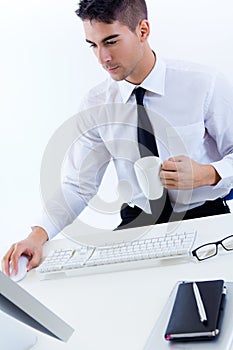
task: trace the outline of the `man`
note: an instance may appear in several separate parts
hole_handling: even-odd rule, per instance
[[[169,221],[171,216],[189,218],[226,213],[230,211],[223,199],[233,186],[233,128],[232,124],[233,106],[233,93],[231,88],[222,76],[211,70],[198,65],[160,59],[149,46],[148,39],[150,32],[150,25],[147,19],[147,8],[144,0],[81,0],[77,14],[83,22],[86,39],[103,68],[110,74],[109,79],[91,90],[83,102],[83,111],[98,106],[128,106],[135,105],[135,87],[143,87],[145,92],[143,104],[152,114],[148,112],[153,131],[158,128],[155,115],[162,115],[168,144],[163,145],[160,138],[156,138],[159,155],[163,161],[160,173],[160,177],[166,192],[165,208],[159,223]],[[137,222],[137,217],[142,214],[144,224],[150,224],[151,212],[148,200],[141,194],[133,169],[133,164],[140,156],[136,147],[132,148],[127,156],[129,160],[126,168],[124,159],[117,153],[118,147],[109,147],[108,142],[112,144],[114,138],[130,140],[136,145],[136,129],[132,130],[117,124],[104,128],[105,124],[97,123],[94,115],[93,129],[86,127],[87,132],[83,134],[83,138],[72,146],[68,158],[63,183],[63,192],[75,216],[62,219],[62,223],[53,225],[45,215],[25,240],[12,245],[3,260],[3,269],[8,275],[10,259],[14,269],[17,273],[17,263],[20,255],[25,254],[30,258],[28,269],[37,266],[40,261],[44,242],[51,238],[66,226],[82,211],[96,191],[109,161],[113,158],[119,180],[126,180],[132,184],[133,192],[130,205],[122,208],[122,223],[119,227],[127,227],[128,223]],[[97,150],[92,160],[87,166],[81,167],[80,163],[83,156],[90,149]],[[185,145],[186,154],[179,153],[179,137]],[[124,125],[128,125],[135,116],[128,115]],[[96,167],[101,170],[101,176],[96,176]],[[82,176],[77,176],[78,171],[83,172]]]

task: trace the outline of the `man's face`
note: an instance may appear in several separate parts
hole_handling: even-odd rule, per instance
[[[86,37],[86,41],[90,44],[99,62],[103,67],[111,76],[114,80],[119,81],[125,79],[133,83],[137,84],[140,76],[143,65],[143,42],[141,39],[139,25],[133,33],[127,26],[115,21],[111,24],[106,24],[102,22],[92,21],[84,21],[83,24]]]

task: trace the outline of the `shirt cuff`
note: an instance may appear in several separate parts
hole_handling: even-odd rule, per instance
[[[223,160],[215,162],[211,163],[210,163],[216,170],[220,176],[221,178],[221,180],[213,187],[217,189],[220,188],[221,188],[226,190],[226,194],[230,193],[229,192],[233,187],[233,168],[231,164],[228,163],[230,162],[224,162]]]
[[[57,235],[60,231],[60,229],[50,220],[46,214],[47,213],[43,213],[38,219],[34,220],[35,224],[31,226],[32,229],[37,226],[43,228],[46,232],[48,236],[49,241],[50,240]]]

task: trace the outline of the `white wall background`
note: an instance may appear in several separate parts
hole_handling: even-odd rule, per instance
[[[33,218],[40,211],[40,186],[39,182],[40,164],[44,149],[54,130],[66,120],[77,112],[81,96],[93,85],[103,79],[105,75],[89,48],[85,43],[81,23],[74,12],[77,0],[0,0],[0,140],[0,213],[1,223],[0,245],[6,247],[13,241],[20,239],[29,233]],[[202,0],[147,0],[152,29],[151,46],[163,56],[190,60],[214,66],[226,74],[233,84],[233,28],[231,0]]]

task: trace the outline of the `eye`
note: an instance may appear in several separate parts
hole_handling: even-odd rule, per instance
[[[112,40],[110,41],[106,41],[106,45],[110,45],[109,46],[116,44],[117,42],[115,39],[114,41]]]
[[[92,45],[91,43],[89,47],[91,48],[95,48],[96,46],[96,44],[92,43]]]

